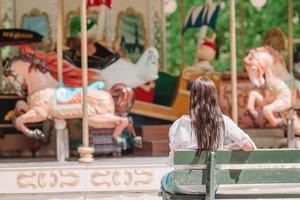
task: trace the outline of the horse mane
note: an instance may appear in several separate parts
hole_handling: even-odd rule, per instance
[[[57,56],[56,52],[45,53],[41,51],[36,51],[32,49],[29,45],[21,45],[20,50],[21,54],[20,55],[13,58],[10,60],[19,60],[19,59],[24,57],[24,61],[27,61],[32,64],[33,63],[37,66],[32,66],[32,68],[36,68],[43,71],[44,72],[49,71],[54,78],[58,80],[57,57]],[[63,81],[66,86],[73,87],[81,87],[82,83],[82,71],[81,69],[74,66],[70,63],[65,60],[63,60],[63,67],[62,65],[63,73]],[[99,73],[96,72],[89,69],[88,72],[88,77],[90,82],[101,79],[99,77]]]
[[[244,62],[246,64],[253,64],[254,60],[256,59],[256,55],[262,53],[270,54],[269,53],[267,49],[263,47],[258,47],[260,48],[255,48],[250,50],[247,56],[245,57]]]
[[[266,54],[270,56],[270,57],[273,61],[273,63],[269,63],[269,65],[267,66],[275,76],[284,80],[288,80],[292,78],[291,77],[288,72],[284,59],[281,53],[271,47],[267,45],[264,46],[256,48],[250,50],[248,55],[244,58],[243,63],[244,61],[244,66],[251,65],[255,65],[256,67],[257,63],[255,62],[264,62],[266,61],[260,58],[263,58],[256,55],[260,54]]]
[[[43,73],[47,73],[47,72],[51,73],[51,70],[48,65],[45,61],[37,57],[33,54],[27,53],[29,54],[22,54],[15,56],[12,58],[7,60],[5,64],[6,68],[6,69],[10,69],[12,63],[19,61],[27,62],[30,63],[29,69],[29,72],[34,69],[35,70],[37,70]]]

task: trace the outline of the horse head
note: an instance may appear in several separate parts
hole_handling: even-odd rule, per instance
[[[8,81],[13,87],[17,95],[22,96],[26,96],[28,91],[29,95],[31,92],[35,92],[37,90],[34,88],[39,88],[42,86],[49,87],[49,81],[48,77],[53,77],[49,74],[50,70],[45,62],[41,59],[36,58],[33,54],[24,54],[16,56],[6,61],[4,69],[4,75],[7,77]]]
[[[138,66],[139,72],[137,75],[140,79],[145,81],[146,82],[157,79],[158,77],[158,68],[159,68],[158,64],[159,58],[159,54],[156,48],[152,47],[151,47],[146,50],[136,64]]]
[[[28,77],[28,69],[30,64],[29,62],[25,62],[21,60],[17,60],[16,58],[12,58],[5,61],[4,70],[4,74],[7,78],[8,82],[13,88],[17,95],[22,96],[26,96],[27,90],[26,77]]]
[[[243,63],[247,73],[251,82],[255,87],[259,88],[265,84],[267,80],[266,79],[269,74],[267,71],[268,67],[272,65],[273,61],[272,57],[268,52],[261,48],[257,48],[255,49],[251,49],[248,55],[244,58]]]

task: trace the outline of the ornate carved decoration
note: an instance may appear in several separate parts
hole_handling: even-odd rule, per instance
[[[58,187],[63,188],[67,186],[68,187],[73,187],[77,186],[80,180],[79,177],[79,173],[75,171],[63,170],[59,170],[61,171],[35,171],[23,172],[17,175],[17,187],[20,188],[24,188],[41,189],[47,187],[47,186],[53,188]]]

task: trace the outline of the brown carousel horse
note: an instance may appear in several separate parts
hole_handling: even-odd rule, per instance
[[[28,123],[34,123],[43,121],[48,118],[61,119],[82,118],[82,88],[71,88],[63,86],[59,86],[56,79],[51,75],[50,70],[46,62],[32,54],[27,54],[14,57],[6,62],[4,72],[8,79],[9,83],[11,83],[16,91],[18,95],[27,95],[27,105],[24,101],[17,104],[17,110],[24,112],[15,119],[15,126],[28,137],[40,138],[44,137],[44,133],[38,129],[31,130],[25,125]],[[102,81],[97,81],[89,86],[87,94],[88,111],[88,123],[90,127],[97,128],[115,128],[113,135],[113,139],[119,144],[124,145],[124,140],[120,135],[126,127],[133,138],[134,145],[141,146],[141,138],[136,136],[133,127],[132,120],[126,116],[133,105],[134,99],[134,93],[132,89],[122,84],[118,84],[113,87],[110,92],[103,90],[104,85]]]

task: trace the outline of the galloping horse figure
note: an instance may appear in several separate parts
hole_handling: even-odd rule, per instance
[[[27,104],[21,102],[19,109],[23,109],[24,114],[17,117],[15,121],[15,126],[27,136],[38,138],[45,137],[40,129],[30,130],[25,124],[30,123],[34,123],[43,121],[49,118],[61,119],[82,118],[82,88],[70,88],[63,86],[58,87],[58,83],[52,76],[46,62],[38,58],[32,54],[25,54],[13,58],[6,62],[4,72],[7,77],[9,82],[13,85],[17,93],[21,95],[27,92]],[[124,128],[128,128],[130,136],[135,136],[132,126],[132,121],[124,115],[116,115],[115,110],[121,114],[128,111],[133,105],[134,97],[134,93],[131,88],[126,87],[122,84],[112,88],[111,93],[103,90],[104,86],[103,82],[97,81],[88,87],[87,97],[88,95],[88,125],[94,128],[115,128],[113,135],[114,140],[119,144],[125,144],[120,135]]]
[[[262,89],[264,94],[260,93],[258,90],[254,90],[249,93],[247,108],[250,113],[253,117],[257,117],[258,113],[255,109],[255,102],[263,106],[263,113],[271,125],[275,127],[281,125],[285,122],[284,117],[287,116],[282,113],[293,107],[292,106],[293,98],[294,97],[293,92],[288,86],[287,82],[291,82],[291,78],[285,66],[284,60],[280,53],[270,47],[268,45],[259,48],[251,49],[248,55],[244,59],[244,66],[249,76],[250,80],[254,86],[258,89]],[[300,135],[300,120],[296,113],[293,117],[294,119],[294,133]],[[275,117],[274,113],[280,113],[283,118]]]

